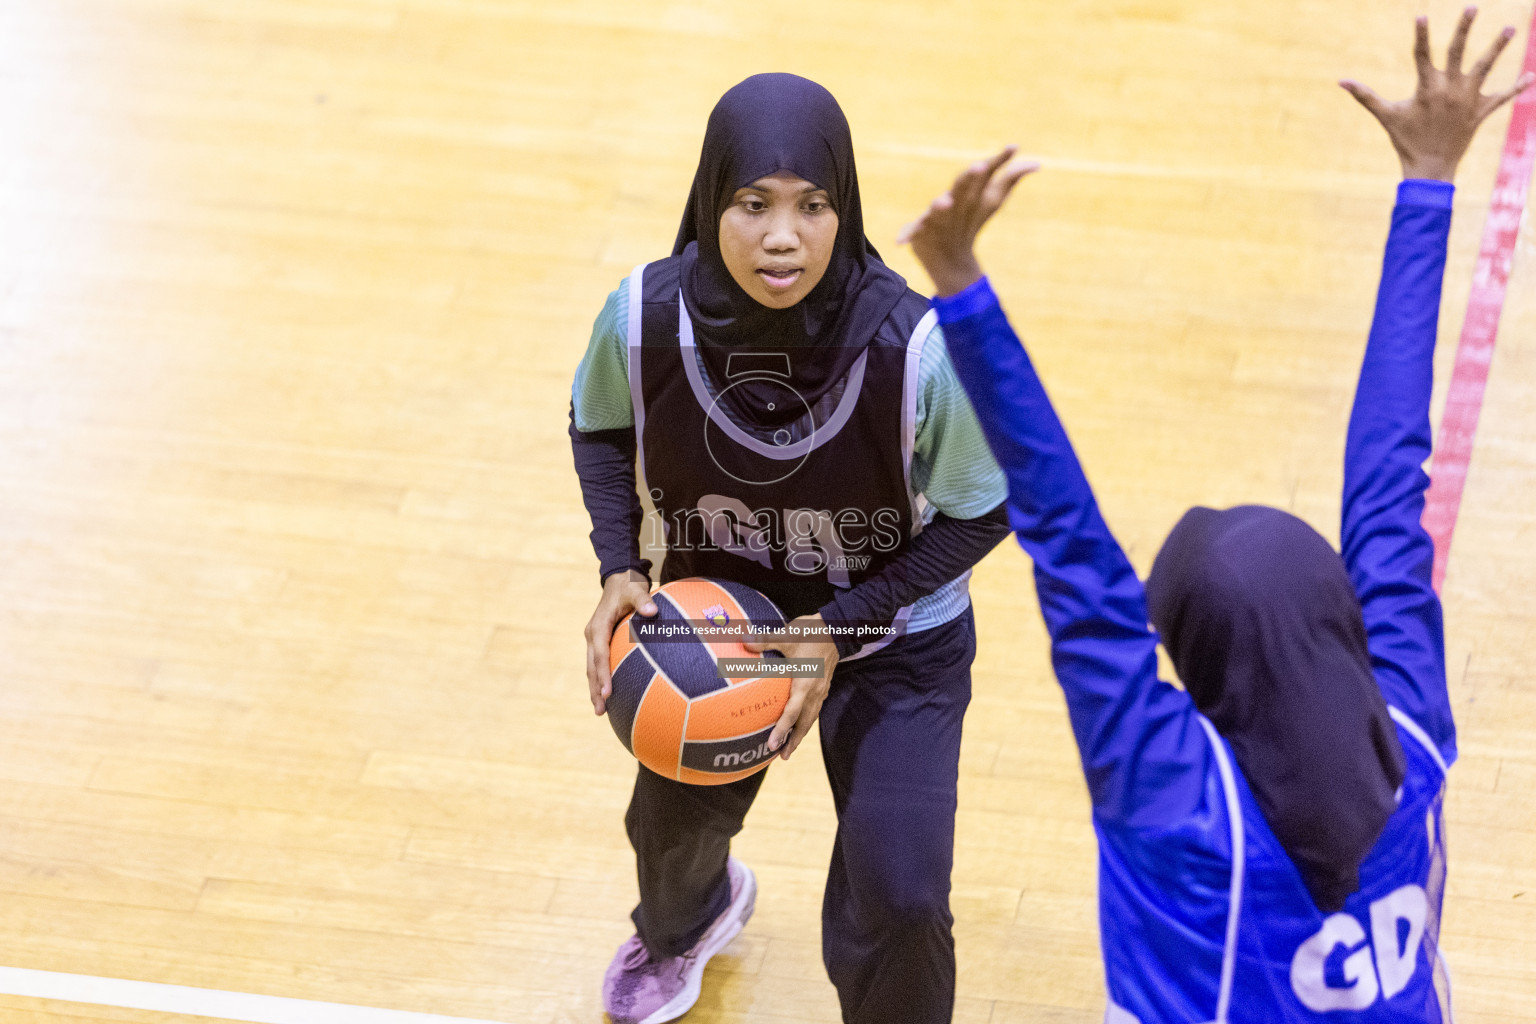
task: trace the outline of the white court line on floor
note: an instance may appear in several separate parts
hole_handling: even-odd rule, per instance
[[[191,987],[7,967],[0,967],[0,994],[160,1012],[227,1019],[258,1024],[506,1024],[488,1020]]]

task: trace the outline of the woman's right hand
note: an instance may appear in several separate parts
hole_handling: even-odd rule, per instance
[[[604,580],[602,596],[584,632],[587,643],[587,672],[590,695],[595,714],[602,715],[606,710],[606,701],[611,696],[610,645],[616,625],[632,611],[647,617],[655,615],[658,609],[650,596],[650,580],[634,569],[612,573]]]

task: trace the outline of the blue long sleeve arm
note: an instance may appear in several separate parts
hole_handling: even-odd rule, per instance
[[[1200,801],[1209,748],[1187,694],[1157,679],[1156,637],[1149,627],[1143,586],[1101,516],[1089,484],[1042,385],[986,279],[959,295],[935,301],[959,378],[974,407],[994,455],[1007,476],[1009,524],[1032,561],[1039,602],[1050,637],[1053,667],[1064,694],[1096,814],[1108,824],[1169,825],[1190,811]]]
[[[1410,180],[1401,183],[1385,252],[1380,289],[1347,434],[1341,532],[1344,559],[1362,606],[1376,676],[1387,700],[1423,726],[1448,764],[1456,757],[1455,730],[1446,685],[1441,605],[1431,585],[1434,545],[1420,523],[1428,480],[1423,465],[1431,450],[1429,409],[1441,287],[1446,259],[1454,187],[1444,182]]]

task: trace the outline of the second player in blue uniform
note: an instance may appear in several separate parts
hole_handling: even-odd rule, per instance
[[[1437,942],[1446,871],[1442,802],[1457,743],[1446,686],[1440,602],[1431,587],[1432,543],[1420,524],[1426,481],[1432,365],[1456,165],[1484,117],[1531,82],[1488,97],[1480,90],[1511,29],[1469,70],[1460,66],[1473,13],[1469,9],[1457,29],[1444,70],[1431,64],[1425,21],[1418,23],[1419,88],[1413,99],[1389,105],[1358,83],[1342,83],[1384,125],[1403,162],[1378,299],[1347,436],[1340,554],[1305,523],[1275,508],[1190,509],[1159,553],[1145,589],[1099,514],[1092,492],[1036,374],[974,257],[975,235],[1029,167],[1007,164],[1012,151],[970,169],[907,232],[942,297],[935,299],[957,371],[1007,478],[1009,524],[1034,563],[1036,587],[1090,792],[1099,850],[1099,919],[1111,1024],[1449,1021],[1449,981]],[[1160,635],[1186,689],[1158,681],[1155,648]]]

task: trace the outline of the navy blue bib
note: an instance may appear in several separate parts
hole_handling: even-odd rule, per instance
[[[677,256],[639,267],[630,279],[629,369],[642,474],[666,531],[667,551],[662,567],[662,582],[693,576],[715,576],[748,585],[767,595],[789,619],[816,612],[840,588],[850,587],[876,573],[905,548],[921,523],[922,499],[909,488],[920,348],[935,322],[925,299],[909,290],[847,374],[846,383],[822,399],[815,410],[790,387],[783,355],[733,351],[728,380],[707,379],[680,296]],[[775,431],[732,420],[718,397],[744,380],[778,382],[766,390],[774,401],[804,408],[796,422]]]

